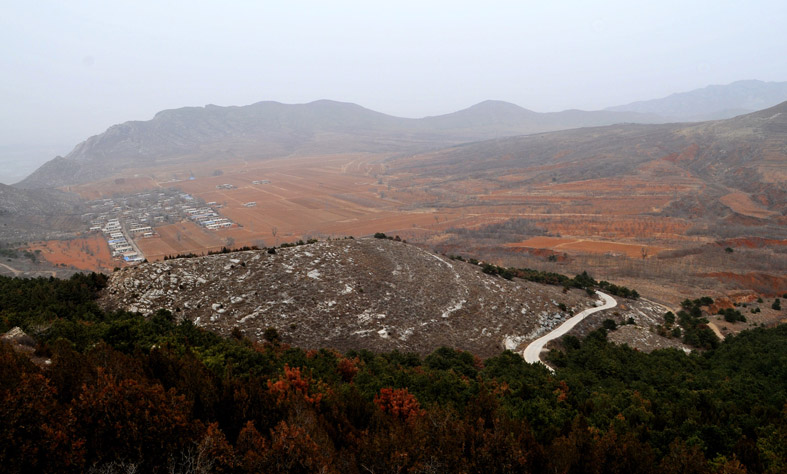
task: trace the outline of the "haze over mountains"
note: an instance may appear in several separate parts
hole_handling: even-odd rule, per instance
[[[160,112],[150,121],[129,122],[111,127],[105,133],[92,137],[80,144],[68,156],[55,158],[17,185],[24,188],[43,188],[82,183],[110,176],[114,172],[127,168],[208,160],[217,161],[241,157],[248,159],[263,159],[277,156],[358,152],[410,154],[490,138],[631,121],[656,121],[654,117],[628,112],[592,112],[570,111],[546,114],[539,114],[505,102],[487,101],[456,113],[419,119],[398,118],[373,111],[354,104],[323,100],[305,104],[288,105],[275,102],[263,102],[241,107],[191,107]]]
[[[423,175],[450,180],[484,176],[492,178],[516,168],[531,169],[529,177],[515,183],[516,187],[549,181],[564,182],[605,178],[646,172],[655,180],[660,175],[691,173],[691,177],[703,179],[707,183],[706,193],[721,192],[718,188],[729,187],[756,194],[758,202],[780,213],[787,212],[784,163],[787,158],[787,101],[771,108],[726,120],[695,123],[651,124],[627,124],[571,130],[542,134],[503,138],[462,145],[431,153],[393,160],[395,169],[413,170]]]
[[[765,82],[757,80],[744,80],[725,85],[712,85],[692,91],[674,94],[660,99],[641,101],[605,109],[609,111],[626,112],[634,112],[646,114],[653,114],[676,121],[698,121],[724,119],[768,108],[787,100],[787,82]]]
[[[493,139],[460,145],[436,152],[408,158],[398,158],[393,162],[423,161],[440,168],[446,174],[455,176],[473,165],[490,173],[496,168],[504,169],[516,165],[560,165],[559,171],[550,170],[551,175],[556,175],[564,181],[612,176],[633,169],[654,158],[663,159],[689,169],[695,176],[703,176],[711,181],[732,186],[746,186],[750,172],[757,172],[768,184],[784,180],[783,169],[787,139],[787,102],[783,102],[769,108],[723,120],[693,123],[643,124],[629,123]],[[531,181],[545,180],[545,176],[531,177]],[[749,187],[747,191],[756,192],[757,187]],[[568,172],[576,167],[576,172]]]
[[[235,158],[258,159],[295,154],[324,154],[344,152],[360,152],[412,154],[480,140],[577,128],[625,123],[661,123],[670,121],[734,115],[761,104],[773,105],[778,99],[787,100],[787,83],[765,83],[758,81],[741,81],[725,86],[713,86],[652,101],[639,102],[602,111],[569,110],[555,113],[538,113],[502,101],[487,101],[454,113],[417,119],[399,118],[373,111],[354,104],[323,100],[305,104],[290,105],[273,102],[262,102],[242,107],[191,107],[162,111],[149,121],[132,121],[110,127],[105,133],[89,138],[65,157],[56,157],[17,185],[24,188],[43,188],[77,184],[107,177],[126,168],[205,160],[218,161]]]

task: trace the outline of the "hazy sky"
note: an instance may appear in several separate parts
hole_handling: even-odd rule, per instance
[[[768,1],[632,1],[404,1],[388,2],[360,1],[214,1],[3,1],[0,19],[0,164],[13,158],[42,161],[68,153],[74,145],[118,122],[150,119],[159,110],[190,105],[243,105],[263,100],[297,103],[325,98],[356,103],[389,114],[411,117],[448,113],[487,99],[505,100],[536,111],[556,111],[568,108],[596,109],[742,79],[787,81],[787,1]]]

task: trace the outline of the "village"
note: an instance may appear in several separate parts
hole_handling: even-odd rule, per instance
[[[144,192],[92,201],[87,203],[89,211],[81,216],[89,226],[89,231],[102,233],[108,244],[113,257],[128,264],[134,264],[145,261],[145,256],[136,244],[134,240],[158,237],[154,227],[187,220],[191,221],[208,230],[218,230],[232,227],[236,224],[230,219],[220,216],[216,209],[222,206],[214,202],[205,203],[201,200],[179,190],[170,188],[151,192]]]

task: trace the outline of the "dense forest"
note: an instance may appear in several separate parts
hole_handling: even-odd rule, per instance
[[[133,313],[103,311],[94,301],[107,279],[104,275],[76,275],[69,280],[0,278],[0,332],[19,326],[28,334],[29,355],[0,342],[0,464],[5,472],[294,472],[377,473],[417,472],[552,473],[787,473],[787,326],[747,331],[699,353],[662,350],[647,354],[609,343],[603,328],[582,339],[563,337],[562,350],[549,353],[557,374],[507,351],[483,361],[469,353],[442,348],[425,357],[402,353],[306,351],[283,344],[274,330],[266,331],[266,342],[257,344],[240,335],[225,339],[161,310],[149,319]]]

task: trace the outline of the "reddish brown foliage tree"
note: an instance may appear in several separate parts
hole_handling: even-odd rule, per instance
[[[84,461],[84,439],[80,438],[74,428],[75,422],[73,414],[70,409],[63,409],[58,406],[55,391],[41,374],[21,373],[17,384],[0,390],[0,457],[3,461],[3,471],[11,472],[79,472]]]
[[[411,394],[407,388],[398,389],[388,388],[382,388],[379,394],[375,396],[374,402],[384,413],[388,413],[396,417],[409,421],[422,416],[426,412],[420,408],[418,400]]]
[[[197,447],[197,455],[198,465],[202,467],[202,472],[227,473],[234,472],[237,463],[234,449],[228,442],[224,434],[219,428],[217,423],[211,423],[205,431]]]
[[[266,456],[269,450],[269,444],[263,436],[258,431],[255,427],[253,421],[248,421],[242,430],[241,430],[236,443],[236,449],[239,459],[238,463],[244,472],[263,472],[265,467]]]
[[[328,460],[323,458],[319,447],[306,432],[303,428],[281,421],[271,433],[272,446],[268,454],[267,464],[270,472],[306,473],[325,472],[328,467]]]
[[[350,383],[358,372],[359,370],[357,366],[359,360],[357,357],[353,359],[341,358],[337,365],[337,372],[341,375],[343,382]]]
[[[84,433],[87,439],[88,461],[98,463],[120,459],[128,461],[141,461],[154,465],[166,465],[169,457],[181,451],[186,446],[196,440],[196,435],[201,431],[198,422],[191,419],[189,405],[183,396],[176,394],[174,390],[165,391],[160,384],[149,385],[132,379],[119,380],[99,367],[95,383],[84,386],[81,394],[75,402],[75,413],[77,417],[78,432]]]
[[[280,404],[287,400],[292,401],[296,398],[300,397],[311,405],[318,406],[324,395],[318,391],[318,385],[314,384],[310,377],[302,375],[300,367],[291,368],[285,364],[283,373],[276,382],[268,381],[268,386],[270,393],[277,397]]]

